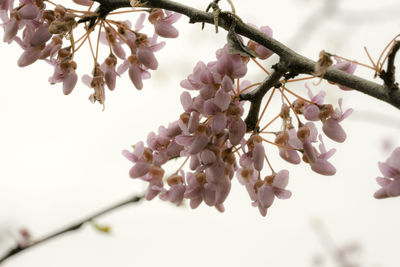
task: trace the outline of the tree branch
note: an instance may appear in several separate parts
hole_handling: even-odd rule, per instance
[[[59,230],[44,237],[35,241],[33,241],[27,245],[23,246],[18,244],[13,248],[8,251],[5,255],[0,258],[0,263],[1,263],[13,256],[19,253],[35,246],[46,242],[66,233],[78,230],[86,223],[91,221],[107,213],[124,206],[130,204],[137,203],[144,198],[142,196],[133,196],[125,200],[119,202],[111,206],[101,210],[79,221],[68,226],[64,227]]]
[[[284,76],[288,69],[281,62],[273,66],[274,71],[267,77],[257,89],[250,93],[244,95],[240,95],[240,100],[246,100],[251,103],[249,111],[245,121],[247,127],[247,131],[251,131],[255,129],[258,119],[258,117],[263,97],[272,87],[279,85],[280,78]]]
[[[264,46],[280,56],[281,60],[285,62],[290,72],[300,74],[308,74],[312,75],[316,65],[316,62],[297,53],[278,41],[270,37],[258,30],[246,24],[238,16],[233,16],[228,12],[221,12],[218,18],[218,25],[222,28],[228,31],[233,22],[236,23],[235,31],[238,34],[248,38]],[[326,72],[323,79],[349,87],[390,104],[400,109],[400,90],[390,90],[386,85],[382,85],[342,71],[329,67]],[[168,0],[136,0],[145,7],[154,8],[160,8],[176,12],[184,15],[188,17],[190,23],[205,23],[214,24],[214,17],[212,13],[208,13],[174,1]],[[119,8],[131,6],[129,0],[94,0],[101,4],[104,8],[113,10]]]
[[[395,67],[394,65],[395,57],[400,47],[400,41],[395,41],[391,49],[390,53],[388,57],[387,70],[383,70],[380,76],[384,82],[385,85],[392,90],[397,90],[399,89],[398,84],[395,80]]]

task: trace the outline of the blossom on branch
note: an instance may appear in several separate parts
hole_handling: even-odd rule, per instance
[[[380,170],[384,177],[377,177],[376,180],[381,187],[378,191],[375,192],[374,197],[378,199],[400,196],[400,147],[397,147],[392,153],[388,159],[384,162],[379,162],[378,165]]]

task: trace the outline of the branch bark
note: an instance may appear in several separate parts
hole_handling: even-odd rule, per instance
[[[395,76],[395,67],[394,63],[395,59],[397,53],[400,48],[400,41],[395,41],[391,49],[388,57],[387,70],[383,70],[380,76],[384,82],[385,85],[392,90],[399,90],[398,83],[396,83]]]
[[[2,263],[11,257],[15,255],[28,249],[51,240],[61,235],[78,230],[85,224],[103,215],[126,205],[136,203],[143,199],[143,196],[133,196],[129,198],[119,202],[111,206],[101,210],[85,218],[84,218],[77,222],[62,228],[42,238],[36,240],[32,242],[25,246],[22,246],[18,243],[14,248],[10,249],[7,253],[0,258],[0,264]]]
[[[266,93],[272,88],[280,84],[280,80],[285,74],[289,70],[281,62],[273,66],[274,71],[265,79],[257,89],[252,92],[248,94],[242,95],[240,97],[241,100],[246,100],[251,103],[249,111],[245,121],[247,127],[247,131],[255,130],[259,116],[260,109],[262,100]]]

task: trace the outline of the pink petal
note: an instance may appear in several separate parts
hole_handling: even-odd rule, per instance
[[[397,147],[392,153],[388,160],[385,162],[389,165],[394,168],[398,170],[400,170],[400,147]]]
[[[190,116],[188,124],[188,129],[189,133],[194,133],[197,129],[199,125],[200,117],[198,112],[194,111],[193,111]]]
[[[215,93],[214,104],[215,104],[219,107],[221,111],[225,111],[229,106],[231,101],[231,95],[225,91],[221,88]]]
[[[387,192],[385,188],[380,188],[379,190],[374,193],[374,197],[378,199],[380,199],[387,198],[388,196]]]
[[[123,150],[122,153],[122,155],[130,161],[133,162],[135,162],[139,159],[136,156],[127,150]]]
[[[291,191],[285,189],[274,187],[273,186],[273,191],[276,197],[280,199],[286,199],[290,198],[292,194]]]
[[[254,168],[259,171],[261,171],[263,167],[264,161],[265,152],[264,147],[262,144],[262,143],[255,142],[254,146],[253,155],[252,154],[253,158]]]
[[[204,186],[203,198],[205,203],[210,206],[214,206],[216,202],[215,201],[215,185],[210,183],[206,183]]]
[[[310,104],[306,106],[303,112],[304,117],[308,120],[313,121],[317,121],[321,120],[319,118],[320,109],[317,106],[313,104]]]
[[[311,165],[311,169],[316,172],[322,175],[325,175],[330,176],[335,174],[336,173],[336,169],[335,168],[332,164],[325,160],[319,159],[318,159],[312,164]]]
[[[19,67],[24,67],[29,65],[35,62],[40,56],[41,50],[36,48],[31,48],[26,50],[25,50],[18,60],[17,63]]]
[[[198,198],[194,198],[190,199],[190,206],[192,209],[196,209],[201,203],[203,201],[202,197],[196,197]]]
[[[137,57],[142,64],[148,68],[153,70],[157,69],[158,65],[157,59],[155,58],[154,54],[150,48],[149,47],[141,46],[137,49],[136,56],[137,54]]]
[[[322,128],[326,136],[335,141],[340,143],[344,142],[347,136],[342,127],[338,122],[338,121],[332,118],[330,118],[323,123],[323,127]]]
[[[288,170],[282,170],[278,172],[274,178],[273,184],[272,182],[273,187],[285,188],[287,186],[289,179],[289,174]]]
[[[226,127],[227,119],[224,113],[219,113],[218,114],[212,117],[211,125],[211,129],[213,133],[218,134],[222,132]]]
[[[216,204],[222,204],[226,199],[230,192],[231,187],[231,183],[228,177],[220,177],[224,180],[219,183],[218,182],[216,189],[216,197],[215,195],[216,200]]]
[[[386,177],[394,178],[400,174],[400,172],[399,170],[392,167],[388,164],[386,163],[378,162],[378,166],[382,174]]]
[[[27,4],[18,10],[18,14],[22,19],[31,20],[35,19],[39,13],[39,9],[36,5],[32,4]]]
[[[228,76],[224,76],[224,78],[222,80],[221,86],[224,91],[229,93],[230,92],[233,90],[233,84],[232,79]]]
[[[132,82],[136,88],[136,89],[140,90],[143,88],[143,84],[141,75],[141,71],[137,64],[130,64],[129,69],[129,76]]]
[[[43,24],[39,26],[33,35],[30,41],[30,45],[36,47],[34,46],[39,46],[47,42],[52,36],[52,35],[49,31],[49,25],[47,24]]]
[[[184,146],[189,146],[194,142],[195,136],[183,135],[179,136],[177,136],[176,139],[175,139],[178,144]]]
[[[72,91],[77,83],[78,77],[75,71],[76,70],[70,70],[65,74],[63,84],[63,91],[64,95],[69,95]]]
[[[381,187],[385,187],[392,183],[392,180],[387,178],[377,177],[376,180],[379,186],[380,185]]]
[[[137,159],[141,158],[144,152],[144,145],[143,141],[140,141],[136,143],[133,153],[132,153],[136,159]]]
[[[245,122],[241,119],[240,118],[236,118],[230,123],[229,128],[229,139],[232,145],[234,146],[239,144],[244,136],[246,131],[246,126]]]
[[[295,164],[300,164],[301,162],[300,156],[299,156],[297,151],[295,150],[290,150],[280,149],[279,154],[283,159],[290,163]]]
[[[212,163],[216,162],[216,157],[215,153],[207,149],[206,149],[201,152],[200,157],[202,164],[205,165],[214,164]]]
[[[387,188],[387,194],[392,197],[400,196],[400,179],[395,179]]]
[[[149,172],[150,168],[150,166],[148,163],[142,162],[138,162],[130,169],[129,174],[131,178],[136,178],[141,177],[145,175]]]
[[[162,20],[157,20],[154,24],[155,30],[158,35],[165,38],[175,38],[179,36],[179,33],[177,29],[170,24]]]
[[[183,15],[179,13],[169,13],[169,11],[165,11],[167,15],[167,17],[163,19],[166,22],[170,24],[172,24],[179,20],[179,18]]]
[[[114,90],[116,85],[116,78],[117,74],[114,69],[109,68],[105,71],[104,76],[107,87],[111,90]]]
[[[117,56],[122,59],[125,59],[126,58],[126,54],[123,48],[122,47],[120,42],[115,42],[112,44],[112,48],[116,56]]]
[[[275,196],[275,195],[271,186],[262,185],[258,190],[257,197],[258,205],[265,208],[269,208],[273,203]]]
[[[208,143],[209,141],[207,136],[203,135],[197,135],[194,140],[189,149],[189,154],[194,155],[192,154],[196,154],[203,150]]]
[[[14,20],[10,20],[6,25],[4,31],[3,41],[9,43],[11,43],[14,38],[17,34],[18,30],[18,23]]]

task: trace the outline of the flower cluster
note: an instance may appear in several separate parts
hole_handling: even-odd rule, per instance
[[[141,32],[146,15],[142,12],[134,28],[129,21],[116,21],[101,17],[95,12],[91,12],[92,1],[74,0],[78,5],[90,6],[88,11],[78,11],[66,8],[60,5],[51,6],[48,10],[44,0],[20,0],[18,6],[14,7],[14,0],[2,0],[0,4],[0,17],[3,23],[4,32],[3,41],[9,43],[14,41],[19,44],[24,51],[18,60],[18,65],[23,68],[39,60],[44,60],[54,68],[54,73],[49,79],[50,84],[62,83],[63,93],[68,96],[77,84],[78,76],[76,72],[77,64],[74,60],[74,56],[84,43],[88,40],[93,57],[94,65],[92,72],[92,76],[84,75],[82,81],[95,91],[89,98],[93,102],[104,104],[105,95],[104,89],[106,85],[110,90],[114,90],[116,86],[116,78],[127,71],[134,86],[138,89],[143,89],[143,80],[151,77],[149,70],[155,70],[159,65],[154,53],[164,46],[164,42],[157,43],[157,37],[174,38],[178,37],[178,31],[172,24],[178,20],[181,15],[159,9],[132,10],[132,12],[140,11],[149,13],[148,19],[154,26],[155,33],[150,37]],[[110,47],[110,53],[100,65],[98,57],[99,42]],[[93,48],[89,37],[97,28],[99,28],[97,47]],[[85,33],[79,38],[74,37],[75,29],[82,23]],[[118,59],[123,62],[117,67]],[[111,12],[108,16],[114,15]],[[18,35],[21,30],[22,34]]]
[[[247,129],[244,120],[244,101],[240,101],[240,95],[255,85],[246,80],[241,80],[246,74],[250,58],[234,54],[229,54],[227,46],[216,51],[217,60],[209,63],[198,62],[193,71],[180,85],[187,90],[182,93],[180,99],[184,111],[178,120],[171,123],[167,127],[161,126],[156,133],[149,133],[146,147],[142,141],[137,143],[132,152],[124,150],[123,155],[134,163],[129,173],[132,178],[138,178],[149,183],[145,199],[150,200],[158,196],[179,206],[185,198],[190,202],[190,208],[197,208],[203,201],[206,205],[215,207],[219,211],[224,211],[224,203],[230,191],[232,180],[235,174],[240,184],[245,186],[254,207],[258,208],[262,216],[266,216],[268,208],[272,205],[275,198],[286,199],[292,195],[286,188],[289,181],[289,174],[287,170],[274,171],[268,159],[264,145],[270,143],[278,147],[279,155],[288,162],[297,164],[301,162],[300,153],[304,162],[308,163],[315,172],[325,175],[333,175],[336,171],[333,165],[327,161],[334,153],[335,149],[327,150],[313,121],[321,121],[324,134],[338,142],[344,142],[346,135],[340,123],[350,114],[351,110],[343,112],[341,99],[338,108],[334,109],[332,105],[324,104],[324,91],[314,96],[308,87],[309,100],[297,96],[294,102],[283,103],[278,115],[282,121],[281,130],[273,132],[265,130],[270,124],[263,128],[258,127],[254,130]],[[165,175],[164,164],[178,157],[185,158],[184,162],[173,174]],[[272,53],[251,40],[247,45],[264,59],[269,57]],[[262,136],[269,133],[276,134],[275,143]],[[292,125],[292,112],[299,121],[297,129]],[[282,84],[281,94],[286,98],[284,90],[290,91]],[[269,27],[261,27],[268,34],[272,34]],[[319,151],[312,145],[319,140]],[[300,122],[300,115],[310,122]],[[187,163],[190,170],[184,171],[183,167]],[[257,122],[260,127],[262,114]],[[265,161],[270,171],[265,170]],[[191,91],[197,95],[192,96]]]
[[[261,114],[254,129],[248,129],[244,120],[245,110],[243,94],[258,85],[243,79],[247,72],[247,66],[251,59],[244,54],[229,54],[230,49],[226,46],[216,51],[216,61],[207,63],[199,62],[189,76],[179,84],[186,90],[181,94],[180,101],[184,110],[179,119],[149,134],[146,144],[138,142],[132,152],[124,150],[123,154],[134,164],[130,171],[131,178],[139,178],[149,183],[146,198],[150,200],[158,196],[163,200],[180,205],[185,198],[194,209],[204,202],[222,212],[234,177],[246,188],[253,205],[264,217],[276,197],[287,200],[292,194],[286,188],[289,181],[289,172],[285,170],[275,171],[266,153],[265,144],[271,144],[277,147],[281,159],[293,164],[307,163],[314,172],[324,175],[334,175],[337,169],[328,161],[336,149],[327,150],[316,124],[320,120],[323,134],[334,141],[341,143],[345,141],[346,134],[340,123],[352,113],[351,109],[343,111],[341,98],[337,108],[324,103],[325,91],[314,95],[306,83],[309,99],[301,97],[287,88],[290,78],[282,79],[276,88],[271,89],[270,97]],[[74,60],[75,55],[87,40],[94,62],[91,74],[82,75],[82,82],[94,90],[89,99],[104,105],[106,87],[110,90],[115,90],[117,77],[127,72],[132,84],[139,90],[143,88],[143,80],[151,77],[150,71],[157,69],[159,65],[155,53],[164,47],[165,42],[158,42],[158,37],[175,38],[180,34],[173,25],[181,15],[159,9],[138,9],[134,7],[130,12],[141,12],[134,26],[128,21],[116,21],[107,18],[120,12],[110,13],[106,16],[90,11],[94,2],[89,0],[73,0],[76,4],[88,7],[85,11],[74,10],[42,0],[19,0],[19,5],[14,8],[14,0],[1,0],[0,5],[0,16],[4,30],[3,41],[9,43],[16,41],[24,51],[17,61],[21,68],[43,59],[55,69],[49,80],[51,84],[62,83],[63,93],[69,95],[79,81],[76,71],[78,65]],[[398,194],[396,175],[388,163],[382,167],[384,175],[389,177],[379,181],[383,188],[375,195],[380,198]],[[321,56],[320,69],[315,73],[322,78],[328,65],[352,74],[355,69],[355,63],[336,58],[337,62],[334,66],[330,55],[324,52]],[[274,119],[263,126],[265,112],[270,101],[276,92],[280,93],[281,107]],[[249,40],[246,48],[263,61],[274,53],[256,42]],[[166,176],[164,166],[168,161],[178,157],[185,158],[184,163],[171,175]],[[148,20],[155,28],[151,37],[141,32],[148,12]],[[99,59],[99,43],[108,46],[109,54],[103,61]],[[273,132],[268,128],[277,119],[281,120],[281,127]],[[272,36],[272,31],[267,25],[259,29],[266,35]],[[74,34],[79,25],[83,25],[84,33],[78,38]],[[92,47],[91,34],[98,30],[96,46]],[[266,139],[267,134],[273,134],[274,141]],[[291,101],[285,93],[291,94],[296,100]],[[188,163],[190,171],[182,169]],[[47,2],[52,5],[49,10],[46,6]],[[296,126],[293,122],[294,117],[298,121]],[[350,89],[339,85],[342,90]]]
[[[380,199],[384,198],[400,196],[400,146],[394,150],[389,158],[384,162],[379,162],[378,164],[379,168],[382,173],[384,177],[376,177],[377,183],[382,187],[377,191],[375,192],[374,197]]]

